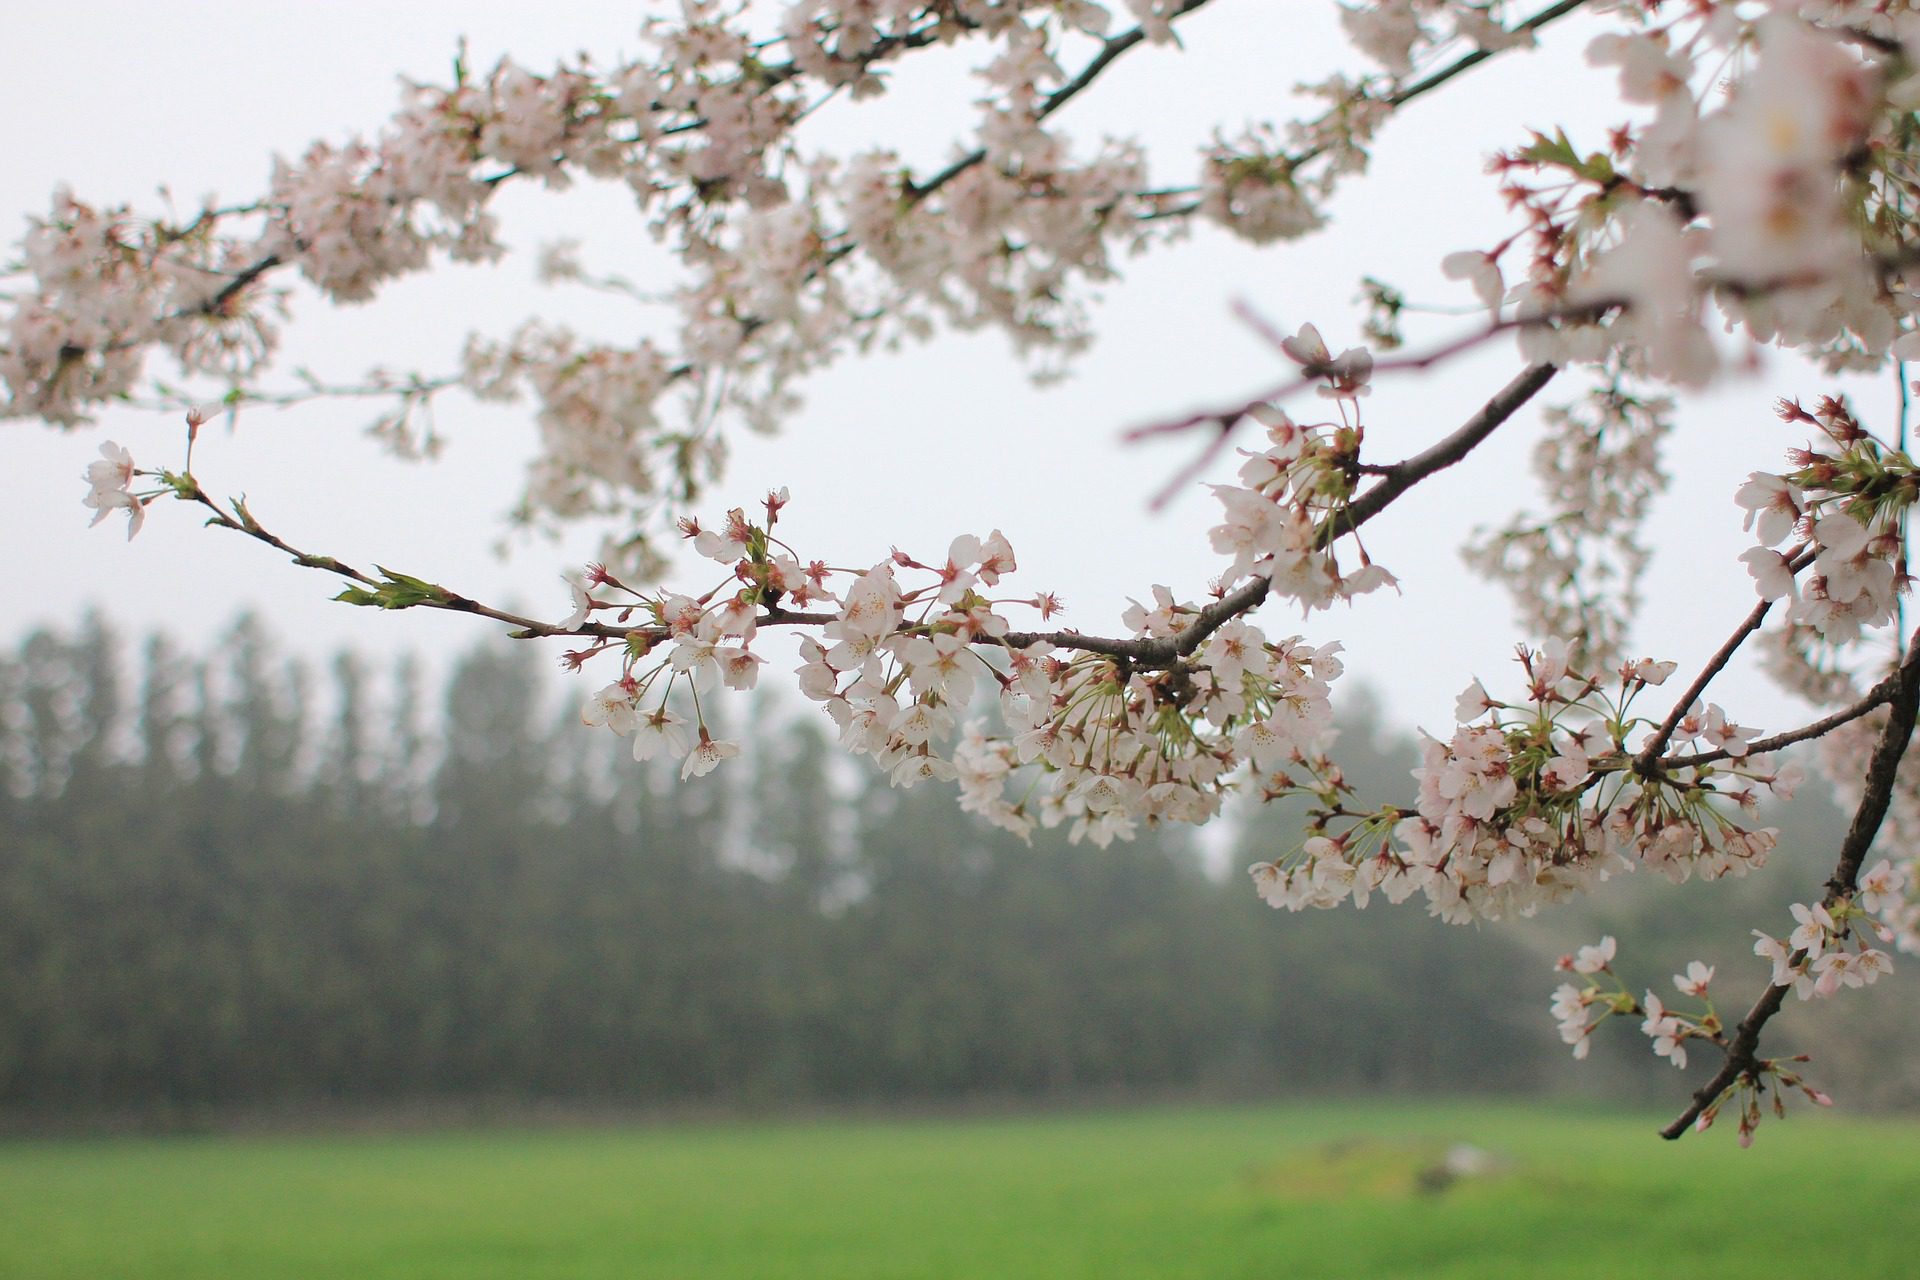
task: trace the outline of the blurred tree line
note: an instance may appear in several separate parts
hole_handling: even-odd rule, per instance
[[[1527,1091],[1654,1087],[1676,1099],[1678,1081],[1628,1028],[1595,1046],[1600,1068],[1572,1066],[1546,1015],[1553,955],[1608,930],[1660,988],[1686,958],[1662,950],[1662,911],[1724,914],[1723,983],[1748,1000],[1760,975],[1744,930],[1810,893],[1831,840],[1815,831],[1785,881],[1707,887],[1676,899],[1627,891],[1522,930],[1443,927],[1414,905],[1281,917],[1256,900],[1239,868],[1296,837],[1285,809],[1268,807],[1241,824],[1220,875],[1186,832],[1158,831],[1102,851],[1042,831],[1029,846],[960,815],[947,789],[892,790],[869,770],[843,766],[819,715],[758,704],[743,765],[685,785],[553,705],[534,649],[479,647],[461,658],[437,699],[409,659],[383,670],[342,654],[318,677],[245,619],[207,656],[151,637],[132,660],[96,617],[69,634],[36,631],[0,660],[0,1107],[17,1114],[174,1113],[201,1107],[513,1098],[623,1104],[857,1102],[1106,1094]],[[1351,698],[1339,756],[1362,796],[1402,796],[1418,752],[1364,697]],[[1913,1094],[1894,1066],[1915,1006],[1884,1002],[1854,1073],[1890,1101]]]

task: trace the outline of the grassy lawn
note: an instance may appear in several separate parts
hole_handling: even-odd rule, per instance
[[[1800,1115],[1764,1126],[1754,1150],[1738,1151],[1730,1128],[1668,1144],[1653,1136],[1654,1118],[1480,1105],[1324,1106],[1187,1109],[982,1120],[872,1121],[355,1137],[200,1138],[0,1143],[0,1275],[12,1280],[239,1277],[249,1280],[727,1277],[1595,1277],[1844,1274],[1852,1280],[1920,1275],[1920,1125]],[[1459,1141],[1492,1153],[1493,1169],[1434,1191],[1423,1177]]]

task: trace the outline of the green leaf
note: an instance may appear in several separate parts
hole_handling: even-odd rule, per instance
[[[333,599],[354,605],[371,606],[391,610],[398,610],[432,604],[445,604],[453,598],[444,587],[376,565],[385,581],[370,589],[359,587],[347,588]]]
[[[1563,130],[1557,130],[1553,138],[1535,131],[1533,143],[1516,153],[1520,159],[1540,165],[1574,169],[1580,168],[1580,158]]]

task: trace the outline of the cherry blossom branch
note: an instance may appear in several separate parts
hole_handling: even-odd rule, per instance
[[[1845,836],[1833,876],[1827,881],[1823,907],[1830,908],[1854,892],[1860,868],[1887,812],[1898,767],[1911,742],[1920,703],[1920,633],[1915,632],[1903,661],[1891,676],[1890,715],[1875,744],[1867,769],[1862,797]],[[1659,1133],[1669,1141],[1680,1138],[1724,1092],[1743,1077],[1757,1086],[1764,1063],[1756,1056],[1761,1029],[1780,1009],[1790,985],[1770,985],[1738,1025],[1726,1049],[1726,1060],[1712,1078],[1694,1093],[1688,1107]],[[1800,949],[1788,959],[1789,968],[1803,963],[1807,953]]]
[[[619,641],[637,634],[652,639],[666,638],[663,628],[586,623],[561,627],[497,609],[441,587],[382,569],[380,579],[335,558],[303,551],[263,527],[239,500],[230,512],[210,498],[191,475],[168,475],[167,479],[177,496],[206,508],[212,525],[242,533],[288,556],[294,564],[343,577],[377,597],[405,583],[404,601],[356,600],[396,608],[426,607],[484,617],[511,625],[515,639],[580,636]],[[1522,371],[1456,431],[1420,453],[1388,466],[1371,468],[1379,481],[1320,525],[1313,542],[1322,549],[1379,514],[1417,483],[1463,459],[1546,385],[1558,371],[1556,366],[1538,363]],[[978,636],[976,642],[1020,650],[1036,643],[1112,657],[1144,669],[1169,669],[1192,655],[1209,636],[1234,618],[1259,606],[1271,591],[1270,579],[1259,576],[1200,610],[1194,620],[1172,637],[1101,637],[1068,630],[1049,632],[1012,632],[1000,637]],[[786,610],[776,605],[763,606],[759,624],[815,626],[834,622],[837,615]]]
[[[1419,454],[1377,470],[1381,479],[1321,525],[1315,535],[1315,548],[1323,548],[1372,519],[1420,481],[1459,462],[1539,392],[1559,372],[1556,365],[1538,364],[1526,368],[1490,399],[1459,429]],[[1039,643],[1120,657],[1142,668],[1168,668],[1193,653],[1215,631],[1235,617],[1262,604],[1270,590],[1270,579],[1258,577],[1201,610],[1193,622],[1173,636],[1118,639],[1083,635],[1075,630],[1044,633],[1010,633],[1000,641],[1013,649]]]
[[[1872,688],[1863,698],[1843,709],[1801,727],[1746,743],[1746,755],[1766,754],[1800,742],[1815,739],[1871,712],[1891,699],[1896,691],[1896,679],[1891,675]],[[1666,756],[1652,763],[1662,769],[1692,768],[1735,757],[1725,748],[1694,754]]]
[[[1115,60],[1147,39],[1147,29],[1142,25],[1104,41],[1100,50],[1079,73],[1049,95],[1034,114],[1035,121],[1047,119],[1093,83]],[[957,159],[923,183],[908,183],[904,195],[908,203],[917,203],[987,158],[986,149],[977,149]],[[1166,16],[1168,23],[1204,7],[1211,0],[1185,0],[1178,10]]]
[[[1535,363],[1520,372],[1453,433],[1421,453],[1386,468],[1378,482],[1331,519],[1321,532],[1321,547],[1366,522],[1423,479],[1462,460],[1531,399],[1560,371],[1553,363]]]
[[[1152,499],[1152,508],[1160,509],[1219,455],[1237,425],[1258,410],[1325,380],[1327,370],[1311,363],[1293,377],[1237,403],[1197,411],[1183,417],[1131,428],[1122,435],[1128,444],[1211,425],[1218,433],[1196,459],[1180,470]],[[1504,318],[1418,354],[1374,360],[1372,372],[1421,371],[1478,347],[1507,331],[1574,318],[1595,318],[1626,304],[1621,299],[1601,299],[1527,316]],[[1550,365],[1534,365],[1531,370],[1555,368]]]
[[[190,473],[160,473],[175,496],[205,508],[211,525],[244,534],[288,557],[294,564],[334,575],[356,584],[339,598],[351,603],[397,609],[423,607],[484,617],[513,626],[512,638],[587,637],[623,643],[636,636],[653,643],[668,637],[665,628],[620,626],[586,621],[558,626],[495,608],[430,582],[380,567],[377,577],[336,558],[302,550],[261,525],[241,499],[233,500],[230,510],[213,500]],[[1355,501],[1326,520],[1315,533],[1315,545],[1322,549],[1378,514],[1420,480],[1461,460],[1548,382],[1557,370],[1551,365],[1534,365],[1520,374],[1456,432],[1420,454],[1374,471],[1381,478]],[[975,637],[976,641],[1017,649],[1036,644],[1108,656],[1147,670],[1172,668],[1191,655],[1210,635],[1233,618],[1260,605],[1270,592],[1270,580],[1260,576],[1199,611],[1195,620],[1173,637],[1109,638],[1067,631]],[[762,625],[824,625],[836,620],[836,615],[793,611],[768,603],[757,620]]]
[[[377,594],[399,583],[417,584],[410,601],[386,607],[424,607],[483,617],[518,628],[510,634],[516,639],[570,636],[588,636],[621,641],[636,633],[664,637],[665,629],[625,627],[588,623],[573,627],[555,626],[489,606],[436,585],[383,569],[377,578],[336,558],[303,551],[262,526],[245,505],[244,499],[233,500],[231,512],[213,500],[190,474],[170,474],[165,477],[176,496],[204,507],[210,514],[207,524],[241,533],[286,555],[294,564],[345,578]]]
[[[944,30],[954,26],[970,32],[979,30],[979,24],[961,14],[948,12],[925,25],[902,33],[879,36],[857,56],[828,55],[833,62],[858,68],[862,72],[902,51],[913,51],[938,42]],[[806,71],[797,60],[774,66],[759,66],[754,77],[762,93],[783,86],[801,77]],[[673,137],[709,128],[712,122],[702,115],[659,129],[658,136]],[[482,180],[493,187],[525,173],[515,165]],[[672,110],[671,105],[654,98],[647,105],[649,111],[664,112]],[[756,51],[787,40],[785,35],[757,43]]]
[[[845,60],[856,63],[862,70],[887,59],[899,52],[915,50],[937,42],[943,27],[952,22],[970,29],[976,25],[957,13],[903,34],[880,36],[859,58]],[[279,254],[267,254],[236,272],[228,283],[208,298],[173,313],[167,318],[176,320],[217,313],[256,280],[286,262]],[[791,61],[783,65],[760,70],[762,93],[781,86],[804,74],[798,62]],[[187,230],[191,232],[214,215],[258,212],[258,206],[235,206],[230,209],[204,211]],[[662,131],[668,135],[706,128],[708,121],[697,119]],[[522,173],[519,168],[511,168],[484,180],[490,188]],[[649,103],[651,109],[662,110],[662,103]],[[110,345],[109,350],[134,344],[122,343]],[[1194,0],[1193,8],[1208,0]]]
[[[1763,598],[1708,661],[1690,685],[1676,700],[1667,716],[1644,745],[1634,762],[1635,772],[1643,772],[1650,768],[1699,696],[1731,659],[1744,642],[1762,625],[1775,601]],[[1787,559],[1789,571],[1796,573],[1814,560],[1816,554],[1810,547]]]
[[[1035,120],[1047,119],[1093,83],[1115,60],[1147,39],[1147,30],[1143,25],[1103,41],[1101,49],[1078,74],[1047,97],[1035,113]],[[988,158],[985,149],[977,149],[957,159],[923,183],[906,182],[902,197],[907,205],[916,206]],[[811,284],[858,250],[861,244],[844,230],[827,235],[824,240],[831,245],[819,262],[800,277],[800,284]],[[669,384],[683,381],[701,371],[697,363],[689,359],[672,367],[665,377]],[[740,321],[743,338],[759,332],[771,322],[760,316],[744,316]],[[1186,0],[1180,9],[1166,18],[1170,22],[1204,7],[1212,0]],[[902,39],[901,44],[916,48],[918,42]]]
[[[1035,121],[1047,119],[1093,83],[1115,60],[1147,39],[1147,30],[1143,25],[1103,41],[1101,49],[1078,74],[1048,96],[1035,113]],[[963,155],[922,183],[906,182],[901,196],[907,205],[914,207],[988,158],[983,147]],[[834,244],[817,267],[803,276],[803,283],[809,283],[850,255],[860,246],[845,230],[828,236],[826,242]],[[1180,9],[1166,18],[1169,22],[1202,8],[1212,0],[1186,0]],[[751,316],[742,322],[744,331],[750,334],[765,326],[766,321]],[[669,377],[678,380],[694,372],[694,365],[684,364],[672,370]]]
[[[196,303],[178,308],[162,317],[162,323],[192,319],[197,317],[220,315],[233,300],[248,287],[274,269],[286,263],[278,254],[268,254],[233,273],[227,283],[214,293]],[[145,336],[125,338],[103,344],[98,349],[104,352],[118,352],[145,346],[151,339]]]
[[[1475,66],[1496,56],[1499,51],[1481,48],[1464,55],[1448,66],[1440,69],[1386,99],[1387,105],[1397,108],[1441,86]],[[1561,0],[1515,25],[1510,31],[1515,34],[1523,32],[1535,33],[1585,5],[1589,0]]]
[[[1305,363],[1298,374],[1244,400],[1197,411],[1184,416],[1131,428],[1122,437],[1129,443],[1212,425],[1217,434],[1194,460],[1179,471],[1153,498],[1151,506],[1158,510],[1219,456],[1236,426],[1256,410],[1301,391],[1325,378],[1327,368]],[[1567,321],[1596,322],[1613,312],[1631,311],[1634,302],[1626,297],[1600,296],[1514,316],[1496,318],[1485,327],[1468,332],[1418,354],[1374,360],[1372,372],[1421,371],[1478,347],[1506,332],[1545,327]],[[1723,289],[1744,298],[1761,297],[1785,290],[1813,286],[1828,278],[1828,273],[1803,271],[1771,276],[1750,282],[1712,272],[1699,277],[1703,290]],[[1869,260],[1884,280],[1920,263],[1920,245],[1897,253],[1875,255]]]
[[[175,312],[171,319],[183,319],[198,315],[212,315],[220,313],[239,294],[260,277],[283,262],[279,255],[269,254],[238,272],[218,291],[198,304]]]
[[[1505,50],[1475,49],[1418,81],[1378,100],[1390,113],[1440,87]],[[1568,14],[1586,5],[1589,0],[1560,0],[1554,4],[1515,25],[1509,33],[1536,33]],[[1190,201],[1179,205],[1155,210],[1141,216],[1143,221],[1149,221],[1188,216],[1198,211],[1198,201]],[[1286,157],[1285,162],[1290,169],[1297,168],[1326,153],[1325,144],[1314,144]],[[1153,198],[1165,198],[1191,194],[1193,188],[1167,188],[1141,194]]]
[[[856,58],[834,60],[856,65],[863,71],[902,52],[917,50],[937,42],[953,26],[975,31],[979,25],[958,14],[943,14],[927,25],[898,34],[882,36]],[[1103,41],[1099,53],[1074,77],[1047,97],[1036,112],[1036,120],[1051,116],[1089,86],[1119,57],[1149,37],[1144,25]],[[168,314],[164,320],[177,321],[218,314],[251,285],[288,262],[282,254],[268,253],[235,272],[218,291],[206,298]],[[985,149],[978,149],[959,159],[924,184],[908,184],[904,195],[909,204],[917,204],[986,158]],[[778,66],[759,69],[758,92],[767,93],[807,74],[796,60]],[[1211,0],[1186,0],[1177,11],[1166,16],[1169,23],[1205,6]],[[148,338],[126,338],[103,345],[103,351],[120,351],[144,345]],[[824,272],[858,246],[847,242],[832,252],[818,269]],[[708,121],[698,118],[662,131],[666,136],[706,128]],[[482,180],[491,189],[522,173],[516,166]],[[679,381],[697,371],[693,363],[684,363],[669,371],[669,381]],[[749,333],[765,326],[762,320],[750,317],[744,324]],[[257,204],[217,212],[259,212]],[[196,220],[196,227],[216,211],[209,210]],[[805,277],[809,281],[818,277],[818,270]],[[663,105],[657,102],[649,105],[657,111]]]

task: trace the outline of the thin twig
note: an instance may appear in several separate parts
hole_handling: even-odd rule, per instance
[[[1378,101],[1392,111],[1442,86],[1463,73],[1503,52],[1476,49],[1424,78]],[[1561,0],[1516,25],[1511,31],[1535,33],[1586,4],[1588,0]],[[1290,172],[1325,153],[1325,145],[1314,145],[1282,158],[1281,162]],[[1200,208],[1198,200],[1144,214],[1143,221],[1189,216]],[[1139,193],[1143,198],[1152,199],[1191,194],[1193,188],[1176,188]]]
[[[1841,710],[1793,730],[1755,740],[1746,744],[1746,755],[1758,755],[1776,751],[1796,743],[1817,738],[1868,713],[1887,702],[1895,691],[1895,679],[1890,676],[1872,688],[1861,700]],[[1694,754],[1663,757],[1653,763],[1663,770],[1697,767],[1732,758],[1733,754],[1723,748]]]
[[[1674,703],[1668,715],[1638,753],[1634,766],[1636,773],[1650,768],[1694,703],[1747,639],[1762,625],[1774,602],[1762,599],[1708,661],[1695,679]],[[1811,548],[1805,548],[1788,558],[1789,570],[1796,574],[1814,560],[1815,554]]]
[[[1146,39],[1147,34],[1143,25],[1106,40],[1101,49],[1078,74],[1048,96],[1035,113],[1035,121],[1048,118],[1082,92],[1116,59]],[[916,204],[986,158],[985,149],[977,149],[954,161],[922,184],[909,183],[904,196],[909,204]],[[1179,10],[1167,16],[1169,22],[1205,6],[1211,0],[1186,0]]]
[[[1478,64],[1496,56],[1496,51],[1478,49],[1386,99],[1390,106],[1397,108],[1439,87]],[[1561,0],[1517,24],[1511,31],[1534,33],[1585,5],[1588,0]]]
[[[174,478],[188,488],[174,490],[183,498],[206,508],[210,513],[208,524],[238,532],[279,551],[299,566],[323,571],[376,590],[393,579],[380,579],[334,557],[304,552],[262,526],[240,501],[231,512],[214,502],[190,475]],[[453,611],[487,618],[517,628],[512,638],[587,637],[622,640],[636,633],[664,638],[663,628],[627,627],[588,623],[569,629],[500,610],[435,585],[442,597],[423,599],[409,606]]]

